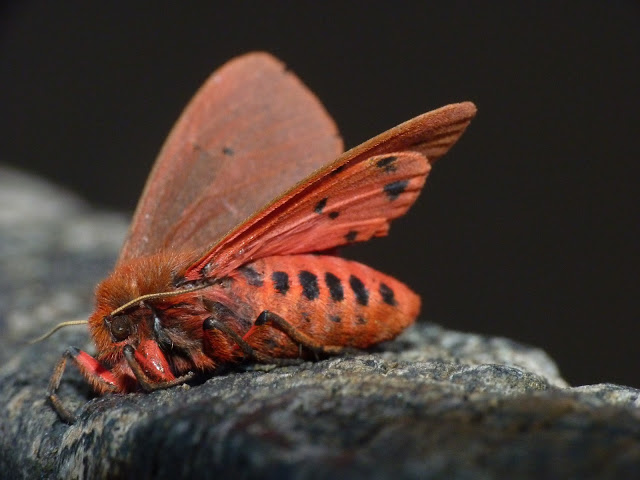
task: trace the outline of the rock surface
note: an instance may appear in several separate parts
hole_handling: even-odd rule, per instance
[[[79,421],[71,427],[61,422],[45,401],[45,391],[53,366],[68,344],[92,350],[83,327],[63,330],[36,346],[24,344],[62,320],[87,317],[93,285],[111,268],[126,229],[126,218],[94,211],[72,196],[45,183],[7,169],[0,169],[0,408],[0,478],[293,478],[414,479],[543,478],[640,478],[640,401],[637,389],[607,384],[570,388],[560,376],[554,364],[542,351],[505,339],[458,333],[423,323],[375,351],[283,368],[239,368],[186,386],[148,394],[93,396],[75,369],[69,367],[59,392],[64,401],[78,410]]]

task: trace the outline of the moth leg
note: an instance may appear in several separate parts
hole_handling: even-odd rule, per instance
[[[69,424],[73,424],[76,420],[76,415],[70,412],[64,405],[56,393],[60,385],[61,379],[69,359],[73,361],[83,375],[98,393],[116,392],[122,390],[113,374],[99,363],[95,358],[75,347],[69,347],[63,354],[61,358],[56,365],[48,386],[47,392],[47,396],[51,404],[58,415],[63,421]]]
[[[301,360],[284,358],[273,357],[262,353],[256,350],[250,345],[232,329],[225,324],[219,321],[213,317],[209,317],[203,322],[203,330],[219,330],[233,340],[247,357],[259,363],[270,364],[282,366],[295,365],[302,363]]]
[[[125,345],[123,349],[124,356],[132,370],[137,381],[144,391],[149,392],[156,390],[168,388],[185,383],[195,375],[192,371],[182,376],[161,381],[156,381],[150,378],[148,374],[144,370],[141,359],[137,358],[135,354],[135,349],[130,345]]]
[[[351,348],[337,345],[325,345],[318,342],[292,325],[280,316],[265,309],[258,317],[254,324],[257,326],[268,325],[281,331],[292,339],[296,343],[310,350],[315,353],[320,353],[330,355],[336,355],[353,351]]]

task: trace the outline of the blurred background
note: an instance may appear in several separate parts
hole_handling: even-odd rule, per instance
[[[423,318],[454,329],[504,336],[544,348],[558,363],[563,374],[572,385],[609,381],[640,387],[636,358],[640,334],[639,229],[640,119],[640,3],[584,1],[550,2],[398,2],[380,9],[370,2],[85,2],[70,0],[64,2],[28,1],[5,3],[0,12],[0,127],[2,132],[3,162],[44,177],[81,195],[97,207],[132,212],[158,149],[187,101],[210,72],[235,55],[258,49],[276,54],[320,97],[337,122],[349,148],[413,116],[451,102],[473,100],[480,112],[460,142],[435,168],[415,208],[392,226],[390,237],[347,249],[344,253],[405,281],[423,296]]]

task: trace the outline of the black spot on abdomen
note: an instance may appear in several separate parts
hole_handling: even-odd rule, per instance
[[[289,277],[286,272],[278,271],[274,271],[271,276],[276,292],[285,295],[288,291],[290,287],[289,282]]]
[[[243,266],[239,270],[246,280],[249,285],[257,287],[261,287],[264,285],[263,276],[253,268],[249,266]]]
[[[397,304],[395,297],[394,292],[389,286],[384,283],[380,283],[379,292],[382,298],[385,303],[391,306],[396,306]]]
[[[298,277],[301,285],[303,289],[303,294],[307,299],[312,300],[319,298],[319,288],[317,280],[317,276],[309,271],[304,270],[299,272]]]
[[[355,295],[357,303],[364,306],[368,306],[369,293],[361,279],[354,275],[350,275],[349,282],[351,288]]]
[[[344,293],[342,285],[340,279],[335,275],[329,272],[325,273],[325,282],[329,290],[332,300],[338,302],[344,300]]]

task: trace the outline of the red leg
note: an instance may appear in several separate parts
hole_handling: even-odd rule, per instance
[[[48,398],[56,411],[62,420],[68,423],[74,423],[76,418],[62,403],[56,393],[59,387],[62,376],[66,367],[67,360],[71,359],[96,392],[102,394],[102,393],[123,391],[123,386],[113,374],[96,360],[88,354],[74,347],[69,347],[64,353],[54,370],[48,388]]]
[[[272,312],[265,310],[259,315],[254,324],[256,326],[268,325],[283,332],[292,340],[296,343],[310,350],[315,353],[320,353],[330,355],[336,355],[354,350],[352,348],[336,345],[325,345],[318,342],[292,325],[283,318]]]
[[[232,329],[222,322],[219,321],[212,317],[208,317],[203,324],[203,330],[208,331],[217,330],[221,332],[233,341],[240,349],[244,353],[245,357],[253,360],[259,363],[278,365],[282,366],[293,365],[297,365],[301,363],[301,361],[296,359],[280,358],[269,356],[257,351],[250,345]]]
[[[148,392],[160,389],[169,388],[173,386],[181,384],[193,377],[193,371],[179,377],[175,377],[171,371],[167,361],[156,342],[150,341],[142,344],[136,351],[131,345],[125,345],[123,353],[137,380],[142,389]]]

